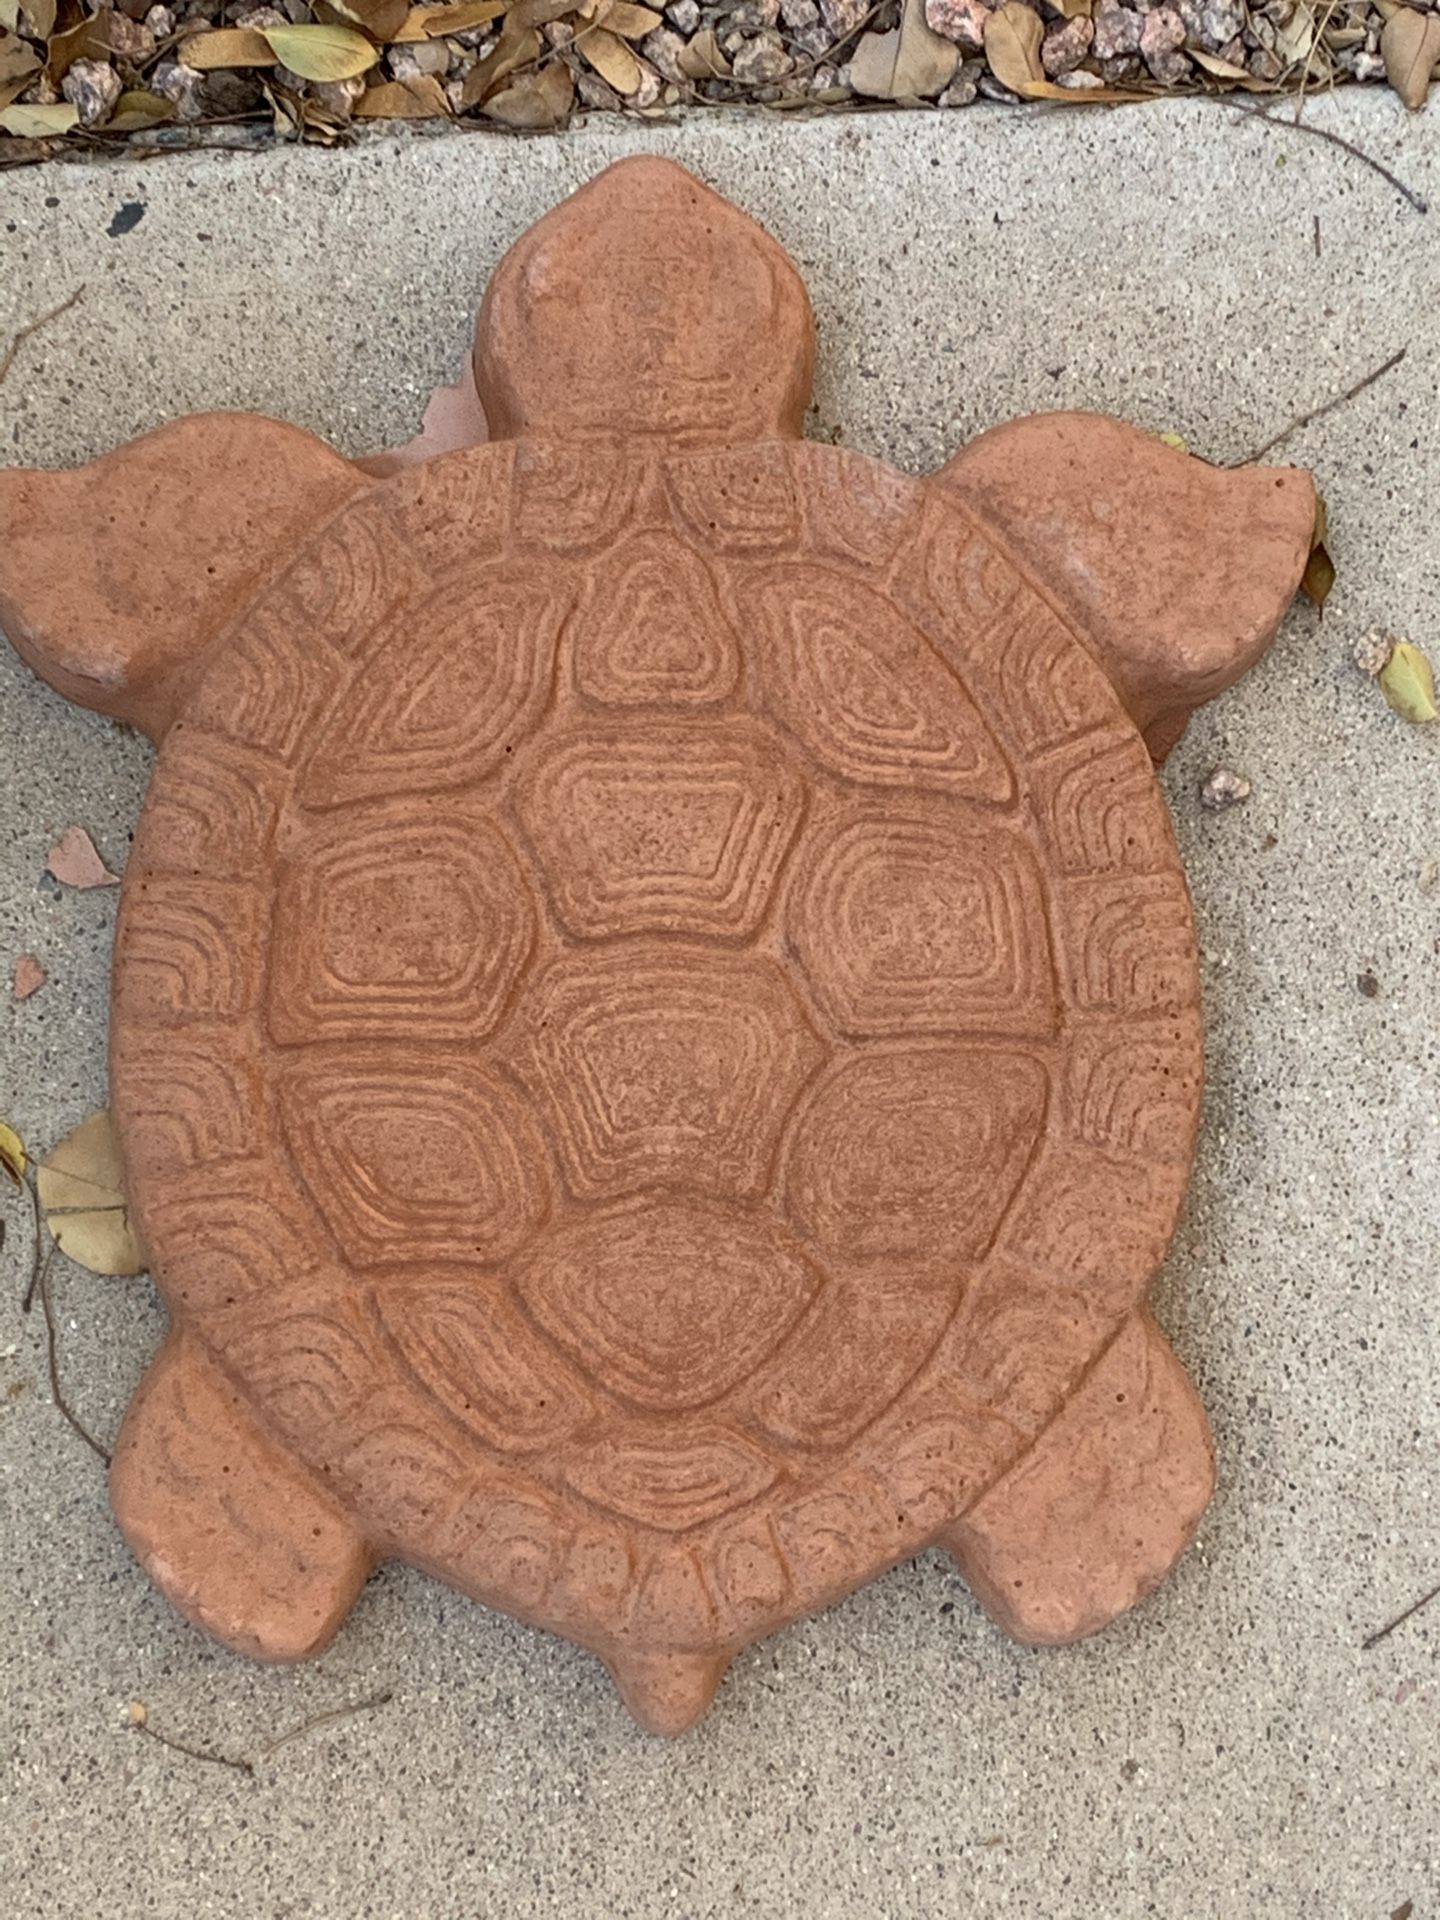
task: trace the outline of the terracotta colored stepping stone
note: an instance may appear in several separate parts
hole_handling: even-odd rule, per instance
[[[815,349],[804,287],[766,234],[672,164],[618,164],[543,220],[505,259],[480,312],[475,369],[492,439],[374,481],[305,432],[248,414],[182,419],[75,473],[0,474],[0,613],[22,656],[67,696],[145,727],[161,750],[125,881],[115,967],[111,1072],[132,1201],[174,1322],[121,1433],[112,1494],[126,1538],[175,1605],[230,1645],[267,1658],[303,1657],[328,1641],[376,1561],[393,1556],[597,1651],[645,1725],[673,1732],[699,1716],[736,1649],[934,1542],[947,1546],[1000,1624],[1031,1642],[1088,1634],[1152,1588],[1186,1545],[1213,1485],[1206,1417],[1145,1302],[1187,1186],[1201,1082],[1201,1031],[1191,907],[1151,760],[1264,649],[1305,565],[1315,502],[1303,472],[1214,470],[1112,420],[1067,413],[990,431],[924,482],[800,436]]]

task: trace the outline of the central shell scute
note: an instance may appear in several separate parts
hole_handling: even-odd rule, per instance
[[[559,916],[569,931],[583,938],[667,930],[742,939],[754,932],[768,905],[780,867],[804,809],[804,792],[770,738],[748,723],[700,727],[655,722],[645,727],[600,727],[553,738],[535,756],[520,784],[519,813],[550,883]]]
[[[726,1198],[758,1194],[767,1182],[783,1119],[824,1052],[778,966],[763,957],[721,955],[701,945],[634,941],[617,948],[567,955],[548,968],[526,996],[511,1064],[551,1118],[570,1188],[584,1200],[617,1197],[652,1186],[682,1186]]]
[[[887,808],[833,810],[814,823],[802,847],[789,901],[787,932],[821,999],[841,1031],[860,1037],[931,1033],[998,1032],[1041,1036],[1055,1023],[1055,986],[1042,885],[1031,853],[1019,834],[991,821],[972,823],[954,806],[933,806],[918,798]]]
[[[726,1207],[664,1202],[644,1204],[589,1217],[545,1240],[527,1262],[516,1284],[532,1315],[561,1347],[614,1391],[648,1408],[671,1412],[713,1401],[752,1372],[795,1323],[823,1282],[794,1240],[764,1212],[737,1214]]]

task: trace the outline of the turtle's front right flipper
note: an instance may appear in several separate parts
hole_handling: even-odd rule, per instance
[[[170,723],[185,673],[252,591],[294,552],[308,531],[371,481],[326,444],[303,430],[252,413],[212,413],[174,421],[77,470],[0,469],[0,625],[26,664],[57,691],[79,704],[136,724],[158,742]]]

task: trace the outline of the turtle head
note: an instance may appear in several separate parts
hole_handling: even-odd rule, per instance
[[[790,257],[760,227],[681,167],[656,157],[637,157],[614,164],[552,211],[513,246],[492,278],[479,316],[475,353],[476,381],[493,437],[662,438],[685,445],[732,444],[800,435],[814,368],[814,328],[808,297]]]

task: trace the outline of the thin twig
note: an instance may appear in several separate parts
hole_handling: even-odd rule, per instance
[[[334,1724],[356,1715],[383,1707],[393,1701],[393,1689],[387,1688],[363,1700],[338,1707],[302,1723],[259,1749],[254,1757],[254,1765],[268,1758],[285,1746],[323,1727]]]
[[[1224,97],[1220,103],[1234,113],[1282,131],[1293,131],[1322,140],[1343,150],[1380,175],[1420,214],[1429,214],[1429,202],[1404,183],[1383,163],[1339,134],[1303,121],[1283,127],[1269,116],[1274,109],[1250,108]]]
[[[27,1177],[25,1182],[29,1195],[32,1215],[33,1235],[33,1249],[30,1281],[21,1303],[21,1312],[28,1315],[31,1310],[39,1283],[42,1266],[42,1238],[39,1201],[32,1175]]]
[[[45,313],[21,327],[14,335],[0,362],[0,384],[4,381],[12,366],[20,348],[26,340],[72,308],[84,294],[86,287],[82,283],[63,301]]]
[[[112,1456],[85,1428],[65,1400],[59,1379],[56,1328],[49,1284],[50,1270],[57,1244],[53,1242],[41,1267],[38,1290],[47,1331],[47,1353],[49,1376],[54,1404],[74,1430],[108,1468]]]
[[[1440,1584],[1437,1584],[1403,1611],[1362,1641],[1362,1650],[1369,1650],[1387,1638],[1390,1634],[1438,1597],[1440,1597]]]
[[[202,1762],[224,1767],[241,1773],[253,1778],[254,1770],[252,1762],[246,1759],[233,1757],[196,1747],[156,1730],[143,1720],[136,1719],[131,1722],[134,1729],[170,1749]]]
[[[1404,360],[1409,347],[1402,346],[1383,363],[1372,370],[1342,393],[1331,398],[1292,421],[1256,450],[1231,463],[1232,468],[1256,463],[1292,434],[1320,419],[1355,398]]]

